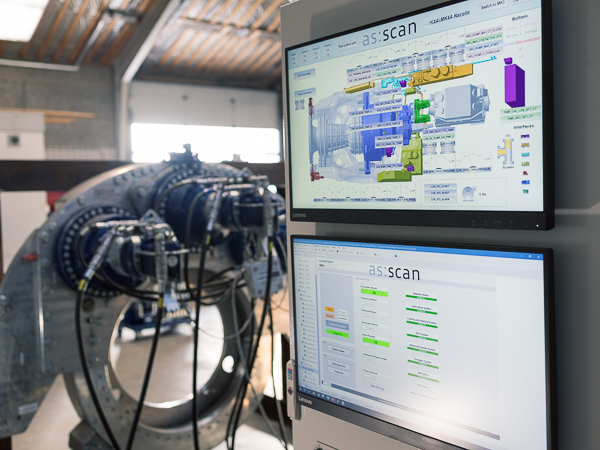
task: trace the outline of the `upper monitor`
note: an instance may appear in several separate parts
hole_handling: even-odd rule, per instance
[[[286,49],[287,101],[291,219],[305,221],[527,229],[548,229],[554,227],[550,3],[537,0],[466,1],[450,2]]]

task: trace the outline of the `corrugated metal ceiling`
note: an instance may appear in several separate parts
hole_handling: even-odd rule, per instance
[[[183,0],[175,13],[169,20],[135,78],[266,89],[274,89],[279,87],[281,76],[280,25],[279,7],[290,0]],[[111,66],[132,38],[136,29],[152,11],[160,6],[160,0],[50,0],[31,41],[26,43],[0,41],[0,58],[12,60],[83,66]]]

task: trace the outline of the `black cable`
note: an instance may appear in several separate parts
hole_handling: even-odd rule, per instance
[[[104,283],[113,289],[129,296],[144,301],[159,301],[160,295],[154,291],[142,291],[128,288],[113,281],[104,270],[102,266],[98,270],[99,273],[95,273],[95,278]],[[187,292],[190,296],[190,300],[194,300],[198,293],[189,287],[189,282],[186,275],[185,285],[188,287],[182,291],[177,290],[177,293]],[[80,242],[77,243],[77,250],[79,259],[85,270],[88,268],[88,263],[84,258],[81,249]],[[228,289],[206,295],[201,297],[203,299],[208,299],[220,296],[228,292]],[[208,303],[204,302],[202,304],[206,306],[211,306],[222,302],[222,299],[217,301]],[[246,285],[244,284],[237,286],[242,288]],[[224,273],[232,269],[229,268]],[[202,285],[207,286],[206,282]],[[216,275],[223,275],[220,273]]]
[[[191,224],[193,215],[193,211],[201,198],[205,195],[209,193],[212,189],[204,189],[198,194],[194,197],[190,205],[191,206],[186,217],[186,223],[184,231],[185,244],[190,248],[191,234]],[[195,298],[198,294],[192,291],[189,279],[189,254],[186,253],[184,256],[184,279],[185,289],[189,294],[191,299]],[[207,231],[205,229],[204,233]]]
[[[89,393],[100,420],[106,432],[111,443],[115,450],[122,450],[118,442],[111,429],[105,416],[94,388],[90,372],[85,358],[81,324],[81,309],[83,301],[83,297],[88,286],[90,280],[82,279],[79,286],[76,299],[75,312],[75,326],[78,348],[79,357]]]
[[[168,195],[176,189],[180,187],[185,186],[191,184],[198,184],[198,181],[193,179],[186,179],[176,183],[165,189],[157,200],[154,206],[154,210],[158,212],[161,205]]]
[[[267,276],[267,280],[265,302],[261,316],[261,320],[257,332],[257,338],[255,343],[252,347],[247,362],[247,371],[251,374],[254,364],[267,315],[268,309],[268,305],[266,298],[268,298],[270,291],[272,275],[273,249],[273,240],[269,236],[268,247]],[[228,450],[234,450],[236,433],[239,423],[244,399],[247,391],[248,383],[243,382],[235,405],[228,423],[228,427],[226,435],[227,446]],[[231,436],[231,441],[230,443],[227,436]]]
[[[205,285],[213,281],[219,277],[230,271],[236,270],[234,266],[231,266],[215,274],[208,279],[206,281]]]
[[[135,437],[135,435],[143,407],[149,383],[161,330],[161,324],[164,311],[163,298],[159,298],[158,310],[155,321],[155,330],[145,372],[142,386],[132,425],[129,433],[126,450],[131,450]]]
[[[142,300],[152,300],[157,301],[158,297],[156,293],[152,293],[144,291],[138,291],[134,289],[131,289],[116,283],[106,274],[102,266],[100,266],[95,276],[98,280],[106,284],[113,289],[135,298]],[[88,262],[84,259],[83,250],[81,246],[82,242],[82,235],[79,235],[76,246],[76,251],[80,262],[86,271],[88,267]]]
[[[245,327],[240,328],[239,326],[238,315],[236,305],[236,300],[235,291],[232,291],[232,305],[234,328],[235,330],[239,330],[232,336],[236,338],[236,343],[240,357],[240,363],[243,367],[246,383],[250,383],[249,385],[252,391],[252,393],[256,401],[262,417],[273,436],[276,437],[284,446],[284,442],[274,429],[264,409],[263,405],[259,402],[257,393],[250,382],[251,378],[246,366],[246,362],[244,358],[243,348],[241,338],[241,334]],[[252,312],[249,318],[253,317],[254,306],[252,308]],[[234,281],[234,287],[238,279],[238,277]]]
[[[197,276],[197,290],[195,300],[195,309],[194,344],[192,384],[192,420],[194,443],[195,450],[200,450],[198,431],[198,401],[197,376],[198,358],[199,336],[199,326],[201,302],[201,297],[203,277],[207,251],[210,240],[210,234],[207,233],[206,239],[203,239],[200,257],[200,263]]]

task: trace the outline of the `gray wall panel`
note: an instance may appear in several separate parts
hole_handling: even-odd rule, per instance
[[[597,123],[597,106],[600,102],[600,90],[597,80],[600,63],[597,50],[600,43],[600,2],[592,0],[571,1],[555,0],[553,4],[554,37],[556,192],[557,217],[555,230],[543,232],[378,226],[316,224],[316,235],[382,238],[431,242],[447,242],[550,247],[554,249],[557,350],[559,445],[562,450],[600,449],[600,338],[600,238],[600,177],[598,173],[600,166],[600,128]],[[282,8],[282,45],[288,46],[397,14],[407,7],[416,9],[438,2],[409,0],[401,2],[386,0],[355,1],[347,0],[304,0]],[[358,444],[355,448],[367,448],[370,435],[354,427],[348,430]],[[288,222],[290,233],[306,232],[307,225]],[[298,445],[308,430],[302,428],[302,422],[295,422],[295,437],[299,436]],[[332,425],[322,420],[324,432]],[[305,415],[316,414],[304,408]]]

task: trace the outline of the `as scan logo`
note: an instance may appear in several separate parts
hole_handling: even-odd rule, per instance
[[[369,265],[369,275],[374,276],[393,278],[412,280],[420,281],[420,274],[418,270],[413,270],[405,268],[396,267],[389,267],[377,266]]]
[[[312,401],[302,397],[299,397],[299,401],[300,401],[307,404],[312,405],[313,402]]]

